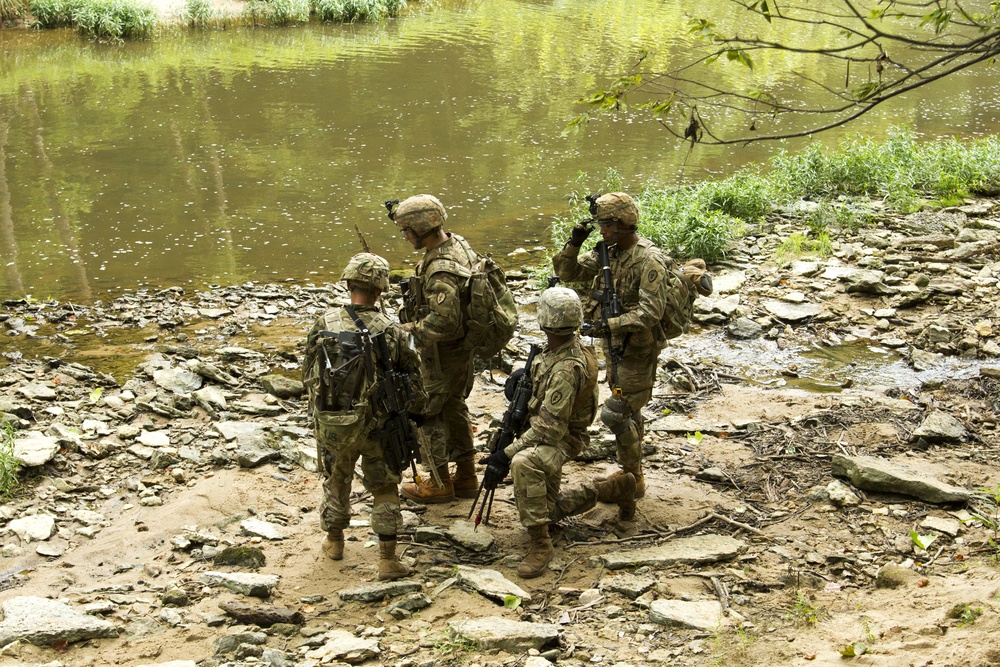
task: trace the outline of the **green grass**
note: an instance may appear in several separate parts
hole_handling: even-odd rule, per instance
[[[203,28],[210,27],[216,19],[216,15],[213,4],[211,0],[186,0],[182,15],[185,22],[189,27],[196,28]]]
[[[639,232],[678,259],[701,257],[711,263],[723,260],[730,245],[746,233],[746,229],[782,207],[803,199],[823,202],[818,210],[801,215],[803,237],[811,236],[806,252],[828,253],[829,238],[837,232],[853,233],[877,222],[871,200],[884,201],[886,209],[907,213],[925,206],[949,206],[961,203],[966,196],[1000,194],[1000,140],[995,136],[968,141],[946,140],[920,141],[911,131],[896,129],[883,142],[861,137],[849,139],[832,151],[815,143],[796,153],[780,152],[765,165],[746,168],[725,179],[671,187],[649,185],[638,194],[641,214]],[[583,186],[588,181],[585,174],[579,176],[569,199],[569,211],[552,223],[553,246],[561,247],[574,223],[587,217]],[[611,171],[605,178],[601,193],[620,189],[622,177]],[[594,234],[583,247],[588,250],[594,242]]]
[[[312,9],[321,21],[336,22],[377,21],[397,15],[406,5],[405,0],[312,0]]]
[[[20,467],[20,462],[14,455],[14,429],[10,423],[4,423],[0,429],[0,500],[5,500],[13,495],[20,487],[20,480],[18,475]]]
[[[244,9],[244,17],[248,24],[254,26],[287,26],[309,22],[310,8],[309,0],[249,0]]]
[[[80,33],[93,39],[104,39],[116,41],[127,39],[149,39],[154,35],[158,22],[156,13],[148,4],[134,0],[30,0],[30,10],[35,19],[34,26],[41,28],[76,27]]]
[[[13,23],[23,18],[25,18],[28,12],[28,4],[26,0],[0,0],[0,23],[4,24]]]

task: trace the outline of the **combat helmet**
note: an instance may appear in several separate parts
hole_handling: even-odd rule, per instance
[[[546,289],[540,296],[537,308],[538,325],[545,331],[556,334],[568,334],[574,332],[583,323],[583,315],[581,302],[579,297],[574,290],[557,286]]]
[[[352,257],[345,268],[341,277],[342,280],[363,283],[382,291],[388,290],[389,280],[389,265],[387,260],[380,256],[372,253],[359,253]]]
[[[638,207],[631,196],[622,192],[615,192],[601,195],[594,200],[591,212],[597,222],[617,220],[621,227],[627,229],[634,229],[638,226],[639,216]]]
[[[405,230],[410,229],[418,238],[422,238],[429,233],[442,226],[447,217],[446,210],[440,201],[432,195],[420,194],[408,198],[394,207],[390,209],[390,217],[398,227]]]

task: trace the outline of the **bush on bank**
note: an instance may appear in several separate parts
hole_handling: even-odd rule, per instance
[[[713,263],[724,259],[728,247],[745,233],[746,226],[785,206],[803,199],[821,201],[820,207],[803,218],[806,234],[820,240],[829,229],[853,230],[873,223],[867,201],[880,198],[888,209],[907,214],[924,206],[951,206],[971,195],[1000,195],[1000,139],[995,136],[966,141],[951,139],[920,141],[910,130],[891,130],[884,142],[862,137],[848,139],[835,149],[826,149],[815,143],[796,153],[782,152],[769,160],[766,169],[758,166],[746,168],[723,180],[670,187],[649,185],[638,194],[641,212],[640,233],[677,258],[701,257]],[[552,232],[556,248],[562,247],[573,224],[588,217],[584,192],[574,191],[570,197],[570,212],[554,221]],[[621,189],[621,176],[609,171],[602,192]],[[594,233],[585,247],[589,247],[596,241]],[[585,173],[577,180],[581,187],[586,178]]]

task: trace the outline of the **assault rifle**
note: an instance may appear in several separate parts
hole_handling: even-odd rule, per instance
[[[500,428],[495,431],[491,437],[490,446],[490,453],[505,449],[524,431],[528,416],[528,405],[532,392],[531,364],[540,350],[540,346],[532,344],[522,373],[517,382],[510,398],[510,403],[504,414]],[[467,518],[471,518],[482,494],[482,500],[473,526],[477,527],[482,523],[488,525],[497,484],[501,479],[489,484],[485,473]]]
[[[386,416],[386,421],[377,433],[387,467],[399,474],[409,466],[416,476],[415,460],[419,460],[419,446],[415,429],[407,414],[406,405],[412,396],[408,375],[396,368],[393,362],[384,331],[371,335],[365,324],[351,306],[345,306],[346,310],[360,331],[362,342],[373,350],[376,364],[374,374],[377,379],[372,408],[373,414]],[[370,355],[365,354],[366,363],[370,364]]]
[[[614,287],[607,245],[602,240],[594,245],[601,268],[601,287],[594,290],[592,297],[600,303],[601,317],[608,351],[609,361],[608,379],[613,395],[621,398],[622,390],[619,384],[618,367],[623,358],[626,340],[620,349],[614,346],[609,324],[609,319],[620,317],[622,313],[622,307],[620,299]],[[593,324],[585,323],[580,330],[582,335],[588,335],[593,328]]]

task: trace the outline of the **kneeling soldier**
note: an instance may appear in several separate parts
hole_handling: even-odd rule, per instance
[[[389,265],[383,257],[368,253],[353,256],[342,274],[350,293],[351,305],[333,308],[318,319],[308,335],[303,366],[303,379],[309,391],[309,401],[318,448],[319,467],[324,479],[320,521],[326,536],[321,548],[330,559],[342,560],[344,551],[344,528],[349,526],[351,510],[350,493],[355,465],[360,456],[363,486],[373,495],[370,523],[379,540],[378,580],[390,580],[408,576],[411,570],[398,560],[395,553],[398,524],[401,520],[398,490],[401,475],[387,464],[383,446],[376,436],[390,415],[375,413],[375,363],[372,339],[384,334],[393,367],[408,375],[412,399],[406,410],[418,415],[425,399],[421,383],[419,359],[411,337],[375,306],[379,296],[388,287]]]
[[[537,577],[545,571],[553,552],[548,526],[554,519],[585,511],[599,501],[619,503],[622,518],[630,520],[634,511],[635,478],[630,475],[620,476],[611,481],[583,484],[584,491],[560,500],[561,472],[565,462],[579,454],[589,443],[588,428],[596,416],[598,401],[598,371],[594,349],[583,346],[577,332],[583,320],[581,302],[575,291],[562,287],[551,287],[543,292],[538,303],[538,321],[547,338],[547,344],[533,361],[529,370],[532,383],[532,395],[528,406],[530,426],[516,442],[491,454],[487,461],[486,479],[502,479],[511,471],[516,504],[522,524],[527,528],[531,539],[529,550],[517,571],[522,578]]]

